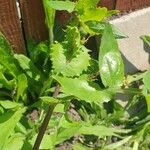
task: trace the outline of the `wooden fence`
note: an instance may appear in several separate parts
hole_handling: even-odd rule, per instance
[[[18,0],[18,1],[20,5],[21,17],[21,21],[19,18],[17,10],[16,1],[17,0],[0,0],[0,30],[6,37],[11,44],[16,53],[25,53],[25,43],[26,39],[32,39],[38,42],[44,40],[48,38],[47,30],[45,24],[44,17],[44,13],[43,9],[42,0]],[[142,8],[148,6],[150,6],[150,0],[101,0],[99,4],[100,6],[104,6],[108,8],[109,9],[117,9],[121,11],[127,11]]]

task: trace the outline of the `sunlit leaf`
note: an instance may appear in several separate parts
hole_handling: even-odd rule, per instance
[[[18,104],[18,103],[7,100],[0,100],[0,104],[3,108],[8,109],[12,109],[16,108],[20,106],[20,104]]]
[[[69,77],[78,76],[83,73],[82,72],[87,70],[88,66],[89,66],[90,56],[88,53],[89,51],[85,46],[81,45],[80,40],[80,34],[77,28],[75,27],[68,27],[66,31],[65,41],[64,42],[60,44],[60,43],[53,44],[51,51],[51,58],[53,66],[54,72]]]
[[[11,136],[8,140],[4,148],[2,149],[7,150],[11,150],[9,149],[14,150],[18,150],[22,149],[23,143],[24,145],[25,136],[21,134],[15,134]]]
[[[26,103],[26,97],[27,99],[26,95],[27,97],[26,92],[28,85],[27,79],[25,75],[23,74],[22,74],[18,76],[17,92],[17,95],[16,100],[18,101],[20,97],[21,97],[24,102]]]
[[[79,0],[76,7],[77,13],[78,13],[80,18],[82,22],[93,21],[100,21],[104,19],[107,15],[107,8],[103,7],[101,8],[97,8],[97,6],[98,0]]]
[[[53,76],[54,78],[55,79],[61,84],[63,92],[69,95],[72,95],[80,99],[90,103],[95,102],[93,103],[102,104],[104,102],[108,102],[110,99],[110,95],[105,91],[99,91],[94,88],[95,87],[90,86],[88,82],[84,80],[76,78],[74,79],[69,78],[65,77]]]
[[[56,10],[65,10],[71,13],[72,12],[74,11],[76,4],[74,2],[68,1],[59,1],[55,0],[57,1],[50,1],[48,2],[49,6],[50,7]]]
[[[10,112],[6,113],[5,114],[0,116],[0,131],[1,129],[0,136],[0,142],[1,140],[0,145],[0,149],[4,149],[3,148],[7,142],[8,139],[13,132],[15,127],[17,123],[20,119],[21,118],[23,113],[24,113],[26,109],[24,107],[23,109],[19,109],[19,110],[13,113],[14,112]]]
[[[116,87],[116,88],[122,85],[123,84],[124,74],[124,66],[123,61],[120,54],[117,42],[112,31],[112,29],[110,25],[107,25],[103,34],[100,47],[99,60],[99,69],[101,77],[103,84],[107,87]]]

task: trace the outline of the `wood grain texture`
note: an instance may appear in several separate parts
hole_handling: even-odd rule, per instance
[[[98,6],[106,7],[110,10],[114,9],[115,7],[116,0],[101,0],[98,4]]]
[[[25,53],[25,49],[23,37],[21,29],[20,22],[17,11],[16,4],[16,0],[0,0],[0,30],[6,37],[10,43],[12,47],[16,53]]]
[[[126,11],[133,10],[141,8],[148,6],[150,6],[150,0],[117,0],[116,5],[116,9],[120,10],[121,11]]]
[[[19,0],[21,11],[23,22],[23,27],[25,32],[26,40],[31,39],[37,42],[39,42],[48,39],[48,34],[47,29],[45,23],[44,9],[43,8],[42,0]]]

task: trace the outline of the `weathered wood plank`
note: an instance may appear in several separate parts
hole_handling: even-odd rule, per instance
[[[25,53],[25,49],[23,37],[21,29],[20,22],[17,11],[16,4],[16,0],[0,0],[0,30],[6,37],[12,46],[12,47],[16,53]]]
[[[101,0],[98,4],[98,6],[102,6],[106,7],[110,10],[114,9],[115,7],[116,0]]]
[[[148,6],[150,6],[150,0],[117,0],[116,6],[116,10],[117,9],[121,11],[126,11],[142,8]]]
[[[48,34],[47,29],[45,23],[44,11],[43,7],[42,0],[19,0],[21,11],[23,22],[23,27],[25,32],[26,40],[31,39],[37,42],[39,42],[48,38]]]

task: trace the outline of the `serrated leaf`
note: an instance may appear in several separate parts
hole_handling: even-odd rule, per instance
[[[69,12],[70,13],[74,11],[76,4],[76,3],[69,1],[50,1],[48,2],[49,6],[50,7],[56,10],[65,10]]]
[[[85,11],[84,15],[80,16],[80,18],[83,22],[92,21],[101,21],[106,17],[107,13],[107,8],[98,8],[94,10],[89,10]]]
[[[55,80],[57,80],[61,85],[62,91],[66,94],[71,95],[76,97],[80,100],[83,100],[90,103],[94,103],[93,102],[98,104],[102,104],[104,102],[108,102],[111,98],[109,97],[111,97],[107,92],[103,91],[99,91],[97,90],[93,87],[91,87],[87,81],[80,79],[77,78],[73,79],[65,77],[53,76]]]
[[[15,127],[17,123],[20,119],[21,118],[23,113],[24,113],[26,109],[25,108],[21,108],[23,109],[20,109],[17,111],[13,113],[11,112],[5,113],[5,114],[0,116],[0,131],[1,129],[0,136],[0,142],[1,140],[0,145],[0,149],[4,149],[3,148],[7,142],[8,139],[13,132]]]
[[[80,44],[80,34],[77,28],[75,27],[68,27],[66,31],[67,33],[65,40],[62,44],[59,43],[53,44],[51,51],[51,58],[53,66],[54,72],[63,74],[65,76],[71,77],[75,76],[79,76],[82,72],[86,70],[89,65],[90,57],[88,53],[89,50]]]
[[[119,87],[123,84],[124,74],[124,68],[123,61],[121,57],[121,55],[119,51],[118,45],[113,33],[112,29],[110,25],[107,25],[103,34],[100,47],[99,60],[99,69],[102,81],[105,86],[106,87],[110,87],[115,88]]]
[[[63,43],[63,44],[65,48],[66,49],[65,54],[68,59],[71,57],[71,58],[74,57],[74,56],[79,49],[81,44],[80,45],[81,36],[80,38],[80,33],[77,27],[68,27],[65,32],[66,32],[65,39]]]
[[[82,22],[93,21],[91,20],[96,21],[100,21],[104,19],[107,15],[107,8],[97,8],[97,3],[100,1],[96,0],[79,0],[76,7],[77,13],[78,13],[80,18]]]
[[[97,2],[98,4],[99,0],[78,0],[76,7],[76,9],[81,16],[84,12],[84,10],[93,9],[97,7]]]
[[[66,60],[67,62],[65,55],[64,56],[64,51],[63,47],[60,43],[56,43],[58,44],[54,44],[52,47],[51,52],[51,58],[53,66],[54,71],[57,73],[61,73],[64,69],[66,65]]]
[[[66,66],[62,72],[63,75],[66,76],[71,77],[75,76],[79,76],[83,71],[86,71],[89,65],[90,55],[88,54],[88,50],[83,46],[80,48],[84,51],[79,52],[79,54],[68,63],[67,62]]]

